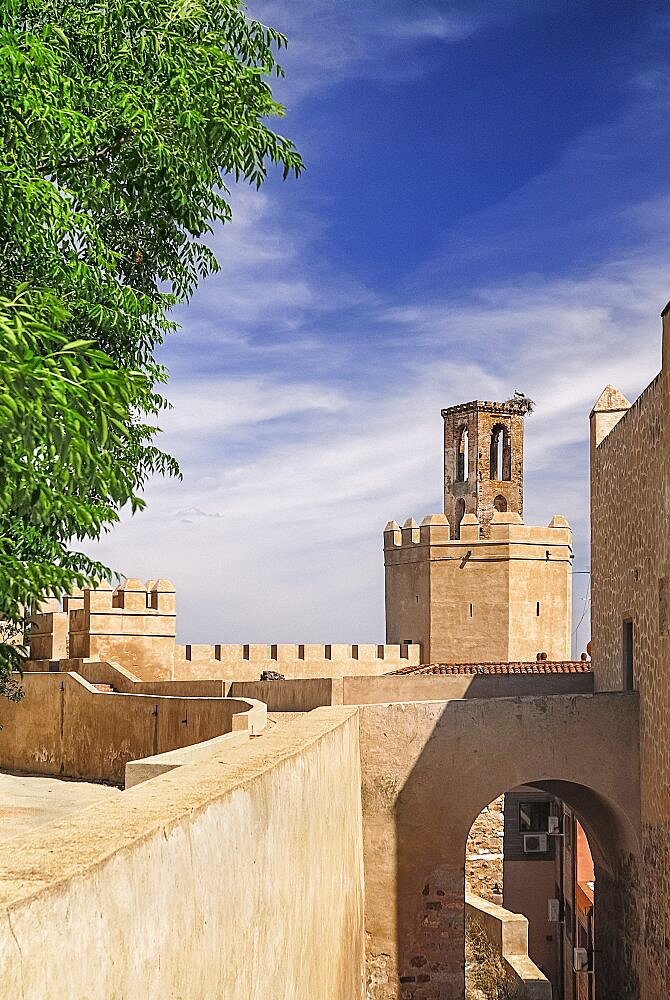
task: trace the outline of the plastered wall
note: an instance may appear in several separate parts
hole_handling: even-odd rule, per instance
[[[593,692],[593,675],[589,672],[575,674],[445,675],[397,675],[393,676],[296,679],[266,681],[224,682],[225,693],[232,697],[253,698],[265,703],[271,712],[309,711],[321,705],[352,705],[417,701],[441,701],[453,699],[514,697],[533,695],[549,695]]]
[[[260,732],[265,724],[265,706],[240,699],[167,697],[144,695],[101,693],[75,673],[27,673],[23,679],[24,698],[16,704],[0,699],[0,768],[31,773],[56,775],[122,784],[127,761],[198,743],[232,731],[236,716],[253,710],[254,720],[248,723]]]
[[[363,1000],[364,929],[359,750],[356,709],[323,709],[244,746],[215,753],[209,762],[179,768],[123,793],[120,802],[106,804],[0,844],[0,960],[3,996],[28,1000],[123,1000],[134,998],[257,1000]]]

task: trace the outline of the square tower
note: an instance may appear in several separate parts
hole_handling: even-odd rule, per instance
[[[450,525],[452,538],[459,539],[461,522],[465,514],[475,515],[480,523],[482,538],[490,538],[490,523],[495,511],[523,515],[523,464],[524,416],[532,410],[532,402],[525,397],[519,395],[505,402],[473,401],[441,410],[444,423],[444,510]]]

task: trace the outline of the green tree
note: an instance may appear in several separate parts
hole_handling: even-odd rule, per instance
[[[273,131],[267,122],[284,113],[272,94],[269,77],[283,74],[274,54],[287,43],[280,33],[249,18],[238,0],[5,0],[0,6],[0,620],[21,628],[24,611],[45,596],[103,577],[109,571],[77,550],[78,540],[96,538],[118,518],[121,508],[142,509],[141,488],[151,474],[179,475],[177,463],[155,445],[157,415],[166,404],[158,390],[167,377],[154,352],[172,327],[170,308],[190,298],[199,280],[219,266],[204,241],[214,226],[232,217],[226,179],[261,185],[271,164],[278,164],[285,177],[303,168],[292,142]],[[21,653],[0,635],[0,684]]]

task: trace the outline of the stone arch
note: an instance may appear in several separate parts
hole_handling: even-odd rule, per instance
[[[464,846],[471,827],[477,817],[488,804],[514,787],[529,786],[540,789],[562,800],[573,810],[587,834],[594,858],[599,867],[613,875],[613,860],[620,852],[637,854],[639,845],[635,828],[625,811],[604,793],[591,785],[554,778],[537,777],[538,772],[530,768],[528,777],[501,789],[497,782],[493,796],[489,791],[481,791],[481,806],[475,808],[470,820],[465,819],[466,828]]]
[[[528,778],[518,784],[543,791],[565,803],[576,817],[586,834],[596,872],[594,899],[595,927],[595,947],[591,955],[593,961],[596,997],[610,1000],[642,1000],[634,957],[635,943],[640,933],[641,919],[635,901],[635,885],[638,879],[636,860],[639,850],[639,842],[634,823],[621,805],[611,800],[607,794],[592,785],[552,778]],[[473,816],[470,825],[465,821],[463,848],[464,862],[467,840],[472,826],[481,812],[489,803],[487,792],[482,794],[482,805]],[[498,792],[498,797],[511,791],[516,785]],[[464,863],[464,892],[466,871]]]
[[[640,1000],[638,975],[634,958],[640,937],[641,913],[638,902],[640,805],[639,786],[638,702],[634,695],[610,694],[544,697],[488,697],[490,677],[474,678],[466,695],[445,703],[407,703],[366,708],[394,744],[385,750],[383,765],[376,756],[376,790],[397,790],[389,815],[388,837],[395,846],[394,875],[375,856],[375,870],[366,870],[366,892],[381,896],[378,880],[391,878],[395,897],[394,948],[398,984],[415,982],[419,965],[438,969],[433,981],[421,980],[427,1000],[462,1000],[464,993],[464,917],[465,853],[468,834],[478,813],[498,796],[523,784],[542,788],[566,802],[587,832],[597,870],[596,926],[600,925],[597,966],[599,1000]],[[381,844],[385,835],[376,810],[375,835]]]
[[[494,498],[493,505],[495,510],[499,512],[507,512],[508,506],[507,499],[503,495],[499,494]]]

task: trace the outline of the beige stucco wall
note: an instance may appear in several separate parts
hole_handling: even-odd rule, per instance
[[[593,676],[589,673],[576,674],[444,675],[413,675],[366,678],[346,677],[343,682],[343,704],[366,704],[390,702],[431,701],[467,698],[489,698],[590,693],[593,689]]]
[[[250,697],[265,703],[269,712],[279,712],[310,711],[316,707],[342,704],[342,680],[326,678],[263,681],[234,681],[227,686],[227,694],[232,697]]]
[[[623,621],[630,618],[634,625],[634,673],[641,706],[641,799],[645,866],[639,877],[642,889],[640,909],[629,915],[628,956],[639,977],[621,984],[621,998],[665,996],[670,978],[670,949],[667,942],[670,923],[670,628],[668,603],[670,566],[670,316],[664,316],[663,371],[628,410],[626,401],[611,385],[605,390],[591,417],[592,442],[591,457],[592,607],[593,663],[598,689],[620,690],[623,682]]]
[[[605,694],[538,698],[519,698],[364,706],[360,708],[366,898],[368,1000],[408,1000],[421,982],[423,1000],[463,1000],[463,921],[466,838],[473,822],[484,806],[506,790],[522,784],[544,782],[553,793],[574,804],[588,832],[597,860],[602,887],[597,922],[615,946],[621,935],[620,910],[613,906],[607,885],[616,885],[621,865],[636,855],[639,809],[637,742],[637,700],[635,695]],[[620,1000],[615,993],[601,992],[602,1000]],[[621,906],[627,898],[619,893]]]
[[[570,660],[572,532],[564,518],[556,516],[547,528],[522,525],[518,513],[495,514],[490,525],[490,537],[485,539],[476,520],[462,526],[460,540],[451,539],[445,515],[429,515],[419,527],[399,527],[391,521],[384,532],[387,640],[392,643],[411,640],[421,645],[423,662],[505,662],[513,660],[534,660],[538,652],[546,652],[550,660]]]
[[[209,762],[183,767],[124,792],[119,803],[103,804],[0,845],[0,961],[3,996],[37,1000],[117,1000],[160,997],[177,1000],[363,1000],[363,888],[358,730],[355,708],[320,710],[247,745],[214,755]]]
[[[208,740],[233,730],[235,716],[254,710],[254,720],[248,724],[260,733],[265,726],[265,706],[240,699],[167,697],[143,695],[101,693],[74,673],[28,673],[23,678],[24,697],[18,704],[0,699],[0,767],[9,770],[122,783],[127,761]]]
[[[297,679],[269,681],[242,681],[224,682],[225,693],[230,696],[254,698],[267,704],[268,712],[311,711],[314,707],[341,704],[350,705],[418,701],[442,701],[467,698],[487,698],[576,694],[587,694],[593,692],[593,675],[589,672],[575,674],[445,675],[400,675],[392,676]],[[184,693],[188,693],[188,682],[173,682],[183,685]],[[169,689],[169,682],[164,686]]]

